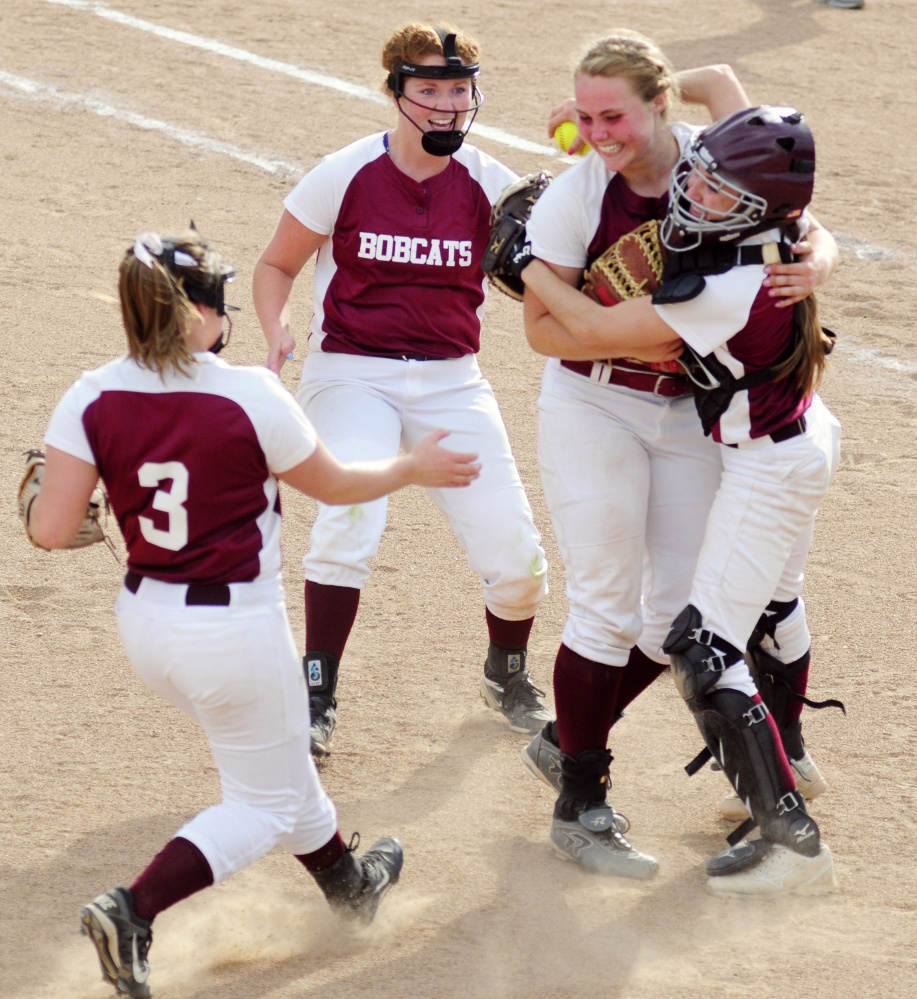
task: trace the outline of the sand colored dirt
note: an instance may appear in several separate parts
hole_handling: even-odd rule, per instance
[[[0,683],[0,998],[108,996],[90,946],[77,936],[79,906],[105,888],[130,881],[186,818],[217,799],[218,785],[205,742],[193,723],[160,701],[134,676],[120,648],[112,608],[123,570],[105,549],[47,555],[27,545],[13,509],[24,449],[40,441],[53,405],[77,375],[122,351],[114,275],[122,252],[140,229],[175,229],[192,218],[240,270],[233,298],[243,306],[228,358],[261,364],[265,352],[249,297],[252,267],[273,230],[292,177],[269,173],[258,157],[306,170],[327,152],[393,121],[386,107],[98,15],[111,10],[365,86],[378,85],[381,40],[403,20],[451,18],[482,39],[486,100],[480,122],[541,144],[547,109],[570,91],[570,68],[582,40],[622,24],[655,37],[677,66],[730,61],[757,102],[794,104],[807,112],[819,145],[816,212],[843,246],[841,269],[821,297],[824,321],[840,335],[823,394],[845,427],[843,464],[819,518],[806,589],[814,640],[813,694],[845,699],[849,712],[807,713],[808,741],[832,787],[813,807],[836,859],[839,891],[829,898],[763,904],[717,901],[704,892],[703,864],[728,831],[715,810],[726,783],[712,771],[688,780],[681,767],[699,749],[697,731],[666,676],[636,704],[614,733],[614,804],[631,818],[633,841],[661,859],[661,873],[650,885],[595,878],[553,858],[546,842],[552,797],[517,761],[524,742],[483,707],[476,690],[487,639],[478,584],[439,512],[419,489],[398,495],[342,670],[339,733],[322,777],[338,806],[344,832],[401,835],[408,853],[403,876],[367,940],[343,937],[299,865],[280,853],[159,917],[152,955],[154,992],[165,999],[412,997],[438,999],[767,996],[908,997],[916,994],[914,666],[917,353],[911,320],[917,309],[914,190],[917,5],[911,0],[871,0],[858,12],[802,0],[652,0],[393,2],[115,0],[113,7],[7,0],[0,7],[0,356],[2,364],[0,629],[5,660]],[[518,305],[494,295],[488,307],[480,362],[498,394],[551,563],[551,592],[535,625],[530,665],[546,691],[565,614],[563,571],[539,486],[534,427],[541,362],[525,345]],[[306,544],[315,504],[285,494],[286,583],[294,629],[302,643],[300,555]],[[477,144],[521,172],[560,166],[549,157],[479,138]],[[294,387],[305,346],[309,283],[303,279],[295,322],[301,345],[283,380]]]

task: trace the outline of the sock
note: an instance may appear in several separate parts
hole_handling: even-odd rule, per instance
[[[799,696],[806,696],[809,674],[809,666],[807,662],[805,667],[789,679],[790,689]],[[800,701],[790,699],[786,709],[786,723],[797,721],[801,716],[804,704]],[[809,658],[809,653],[805,654],[804,660]],[[797,664],[790,664],[791,668]]]
[[[340,661],[357,613],[361,591],[357,588],[320,584],[306,579],[305,586],[306,652],[323,652]]]
[[[485,608],[485,613],[490,641],[502,649],[509,650],[526,649],[534,620],[534,616],[520,621],[510,621],[499,618],[492,614],[489,609]]]
[[[339,832],[337,830],[333,837],[321,848],[308,854],[294,855],[297,860],[310,872],[323,870],[333,865],[343,854],[345,850],[345,846]]]
[[[559,741],[562,752],[574,759],[587,750],[605,751],[611,726],[617,710],[618,693],[624,671],[619,667],[609,666],[588,660],[561,644],[556,660],[553,679]]]
[[[151,921],[159,913],[179,901],[213,884],[213,874],[207,859],[195,844],[181,837],[176,837],[168,843],[130,887],[133,899],[134,911],[138,917]]]
[[[631,703],[663,673],[668,669],[668,664],[660,664],[646,656],[636,645],[631,650],[628,661],[624,669],[621,683],[617,697],[617,711],[621,712]]]

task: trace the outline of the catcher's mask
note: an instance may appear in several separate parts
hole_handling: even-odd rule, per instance
[[[479,74],[479,63],[464,64],[456,48],[456,35],[436,27],[447,65],[423,65],[399,60],[387,79],[387,86],[392,91],[399,110],[422,134],[422,147],[429,154],[436,156],[450,156],[458,150],[471,126],[484,98],[474,81]],[[404,83],[407,78],[438,79],[471,79],[472,103],[468,110],[453,112],[452,129],[440,131],[425,131],[403,112],[400,103],[402,99],[426,111],[436,110],[411,99],[404,94]],[[460,115],[468,115],[464,129],[456,128]]]
[[[660,232],[662,243],[671,250],[693,249],[704,243],[729,242],[777,227],[785,227],[800,217],[811,199],[814,183],[815,157],[814,138],[802,114],[792,108],[760,106],[738,112],[709,126],[696,136],[673,173],[669,191],[669,209]],[[690,177],[699,166],[705,171],[704,179],[708,186],[733,198],[735,203],[724,212],[708,218],[709,210],[690,197],[687,190]]]
[[[183,242],[180,238],[148,232],[138,236],[133,247],[134,256],[143,264],[153,270],[153,257],[180,282],[180,288],[190,301],[211,308],[220,316],[225,318],[228,328],[225,336],[221,336],[208,350],[217,355],[229,343],[232,330],[232,321],[228,311],[239,311],[239,307],[226,304],[224,298],[224,285],[236,281],[236,272],[232,265],[223,262],[219,254],[212,250],[204,240],[198,240],[204,255],[200,261],[180,248]],[[190,227],[193,233],[197,231],[192,220]]]

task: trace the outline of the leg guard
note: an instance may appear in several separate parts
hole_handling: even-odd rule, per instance
[[[777,725],[788,757],[792,760],[801,759],[805,752],[801,729],[800,713],[802,703],[817,709],[828,707],[838,707],[846,714],[844,703],[833,699],[817,702],[804,697],[805,684],[792,681],[809,670],[810,655],[808,651],[798,659],[786,664],[765,647],[765,642],[770,648],[780,649],[776,639],[777,627],[797,608],[798,600],[787,601],[771,601],[762,615],[749,641],[747,658],[751,672],[762,698],[770,711]]]
[[[718,762],[747,806],[752,819],[738,830],[741,837],[759,824],[764,841],[783,845],[808,856],[817,855],[820,846],[818,828],[807,814],[802,796],[797,792],[787,765],[781,766],[782,752],[770,723],[767,706],[746,694],[729,688],[716,689],[719,673],[743,659],[741,651],[703,626],[702,617],[698,609],[689,604],[675,621],[663,647],[670,657],[677,688],[693,714],[708,751]]]
[[[803,798],[788,775],[781,773],[779,744],[768,718],[769,712],[764,704],[738,691],[726,688],[714,690],[708,695],[709,709],[695,713],[695,719],[706,744],[718,761],[738,794],[745,802],[754,824],[759,824],[764,841],[783,845],[806,856],[816,856],[820,846],[819,829],[807,812]]]

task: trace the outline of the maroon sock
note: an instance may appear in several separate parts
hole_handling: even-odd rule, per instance
[[[130,887],[133,899],[134,912],[142,919],[151,920],[162,911],[179,901],[213,884],[213,874],[208,861],[196,845],[181,837],[176,837],[168,843]]]
[[[306,580],[305,587],[306,652],[322,652],[340,661],[357,613],[361,591],[357,588],[321,584]]]
[[[621,712],[631,703],[647,688],[668,668],[668,664],[662,665],[649,658],[636,646],[631,650],[627,664],[624,668],[621,683],[617,697],[617,711]]]
[[[609,666],[586,659],[561,644],[556,660],[553,680],[559,739],[562,752],[574,758],[586,750],[606,750],[610,728],[617,709],[617,697],[623,671],[620,667]]]
[[[307,854],[298,855],[294,856],[305,868],[311,872],[323,870],[333,865],[343,854],[345,850],[345,846],[339,832],[337,830],[333,837],[322,847],[317,850]]]
[[[490,641],[495,645],[503,649],[510,650],[526,649],[533,624],[534,617],[518,621],[510,621],[499,618],[492,614],[489,609],[485,608],[485,613]]]

